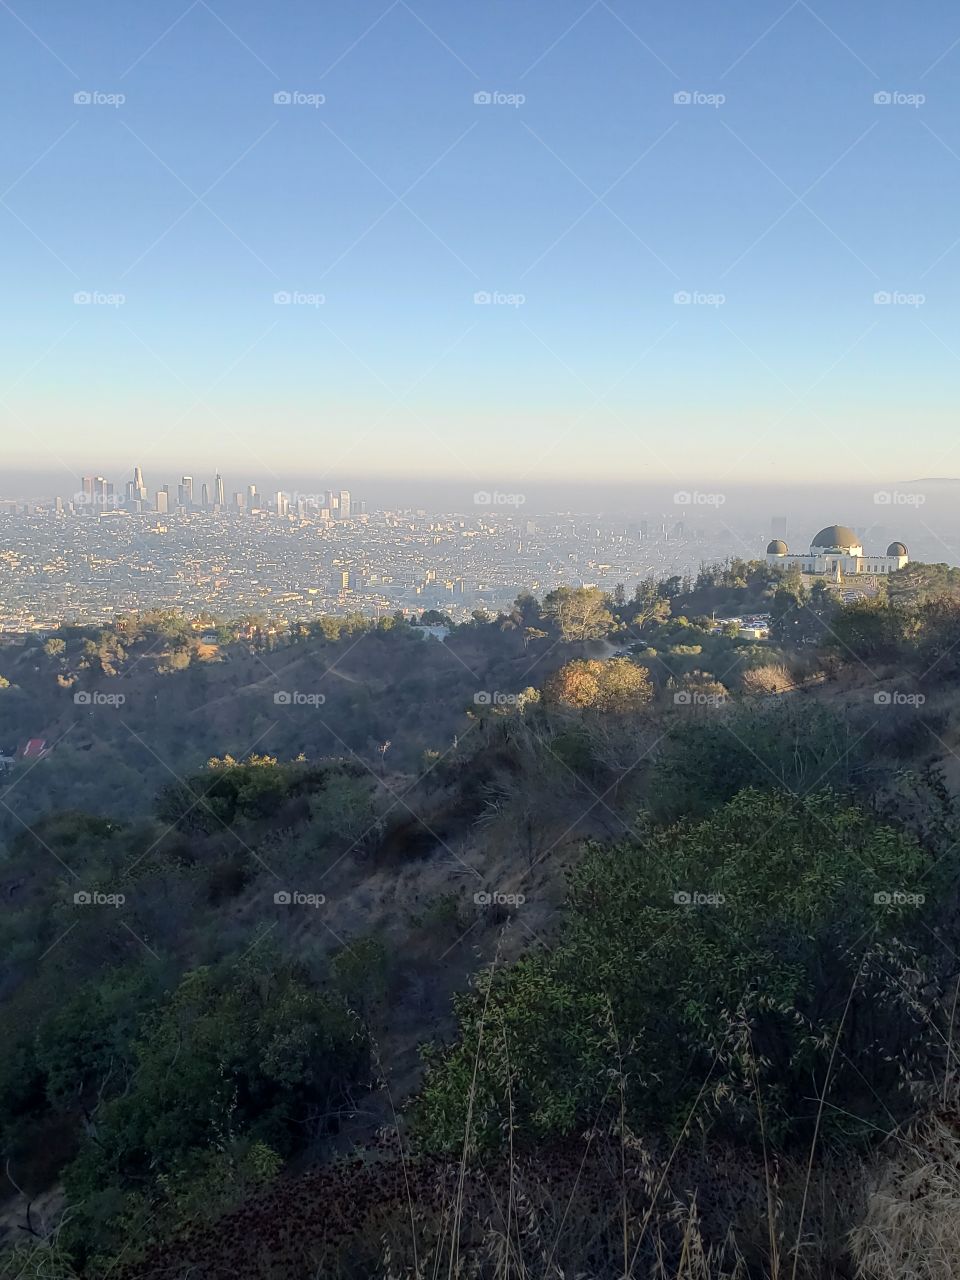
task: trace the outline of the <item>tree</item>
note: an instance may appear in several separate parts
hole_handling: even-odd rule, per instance
[[[957,648],[960,635],[960,597],[942,596],[922,604],[907,625],[909,638],[907,654],[915,647],[917,660],[923,677],[941,681],[955,678],[960,666],[960,653]]]
[[[794,678],[788,669],[780,664],[770,664],[749,669],[743,672],[741,679],[744,691],[756,695],[772,695],[780,693],[794,685]]]
[[[538,626],[542,617],[540,602],[531,592],[521,592],[514,601],[513,611],[518,617],[520,625],[529,628]]]
[[[554,623],[564,641],[577,642],[601,638],[609,633],[614,623],[614,618],[608,607],[606,594],[597,587],[572,588],[564,586],[556,589],[548,594],[543,601],[543,615]]]
[[[367,1062],[366,1045],[354,1018],[341,1003],[308,987],[302,973],[273,954],[248,954],[217,969],[202,967],[187,973],[165,1005],[147,1019],[133,1047],[137,1066],[126,1087],[102,1107],[95,1127],[65,1175],[66,1190],[77,1211],[68,1231],[77,1246],[112,1245],[119,1223],[114,1220],[102,1241],[91,1239],[97,1204],[107,1198],[121,1215],[131,1193],[155,1190],[159,1177],[176,1178],[213,1150],[243,1137],[282,1153],[323,1130],[323,1116],[339,1105]]]
[[[322,789],[310,799],[311,835],[324,844],[332,840],[352,844],[378,829],[370,783],[341,770],[332,770],[325,779]]]
[[[428,1054],[428,1072],[419,1111],[421,1133],[430,1145],[462,1148],[465,1139],[496,1148],[509,1128],[518,1143],[576,1132],[583,1125],[600,1126],[614,1069],[623,1083],[624,1120],[636,1132],[654,1125],[678,1134],[695,1110],[697,1126],[728,1138],[758,1140],[756,1094],[762,1096],[766,1138],[784,1146],[808,1143],[816,1109],[810,1104],[829,1079],[831,1105],[822,1126],[836,1138],[863,1138],[910,1102],[902,1077],[908,1056],[933,1052],[935,1033],[921,1030],[930,1013],[917,994],[932,980],[933,964],[917,953],[924,933],[908,906],[891,905],[891,888],[911,889],[932,872],[933,860],[913,841],[823,793],[798,806],[792,794],[746,791],[703,823],[679,825],[609,849],[594,848],[572,873],[569,905],[555,945],[484,973],[476,991],[458,1000],[459,1039],[449,1048]],[[847,999],[851,1016],[840,1020]]]
[[[886,581],[888,596],[892,604],[902,606],[913,606],[920,605],[941,597],[960,598],[960,569],[942,563],[928,564],[913,562],[890,575]]]
[[[840,606],[831,618],[829,632],[822,637],[825,647],[837,649],[842,658],[867,664],[874,661],[893,658],[903,651],[916,628],[906,610],[896,605],[889,605],[880,600],[863,600]]]
[[[767,789],[781,787],[800,797],[826,780],[839,789],[849,785],[873,749],[845,719],[824,706],[790,699],[782,702],[760,702],[735,705],[720,717],[675,717],[653,758],[649,805],[656,818],[669,821],[686,816],[703,817],[745,788]]]
[[[550,676],[544,686],[544,701],[549,705],[585,709],[589,708],[604,712],[626,712],[638,710],[651,701],[653,692],[647,669],[625,657],[606,660],[575,660],[562,667]]]
[[[651,577],[637,584],[632,600],[627,605],[625,612],[631,626],[642,630],[650,621],[663,622],[670,616],[670,602],[664,593],[662,586]]]

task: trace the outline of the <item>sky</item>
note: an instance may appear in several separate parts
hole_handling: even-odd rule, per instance
[[[956,406],[960,367],[960,9],[945,2],[673,4],[639,5],[621,0],[352,0],[348,3],[152,0],[150,4],[0,0],[3,126],[0,130],[0,218],[4,295],[0,349],[0,492],[21,472],[49,476],[58,491],[76,491],[81,473],[124,477],[139,463],[149,486],[218,469],[269,488],[298,474],[329,485],[453,480],[468,487],[598,484],[871,483],[960,474]]]

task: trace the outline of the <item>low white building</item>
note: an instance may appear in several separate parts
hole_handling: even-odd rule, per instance
[[[907,549],[902,542],[892,542],[884,554],[867,553],[853,530],[845,526],[833,525],[823,529],[816,534],[807,553],[791,554],[785,542],[776,538],[768,544],[766,555],[767,563],[787,569],[794,568],[805,574],[827,577],[839,582],[847,577],[862,575],[885,575],[903,568],[909,561]]]

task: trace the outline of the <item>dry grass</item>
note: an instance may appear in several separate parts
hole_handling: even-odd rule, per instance
[[[894,1148],[876,1165],[864,1219],[851,1234],[851,1251],[857,1263],[857,1274],[865,1280],[954,1280],[960,1273],[960,1114],[955,1107],[939,1110],[893,1138]]]

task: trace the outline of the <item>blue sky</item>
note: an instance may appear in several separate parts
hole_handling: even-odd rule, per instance
[[[151,0],[151,4],[0,3],[4,89],[0,160],[4,296],[0,375],[3,466],[57,471],[222,470],[260,478],[299,471],[341,482],[374,473],[483,480],[768,481],[960,474],[955,414],[960,366],[960,224],[960,10],[948,4],[687,3],[641,6],[618,0],[533,0],[467,4],[436,0],[253,4],[245,0]]]

